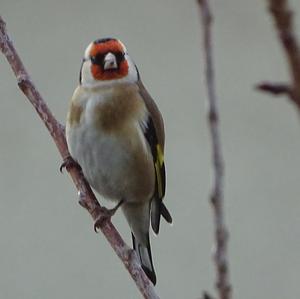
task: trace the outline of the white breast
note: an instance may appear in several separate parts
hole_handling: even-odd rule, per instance
[[[70,152],[72,156],[80,165],[87,180],[96,191],[106,198],[118,201],[125,198],[130,201],[143,200],[150,197],[154,186],[154,173],[152,157],[140,127],[138,123],[132,124],[131,131],[131,137],[136,141],[134,142],[124,135],[124,139],[119,135],[105,133],[95,126],[93,119],[93,113],[95,106],[101,103],[102,99],[99,97],[91,97],[87,100],[84,108],[84,112],[78,125],[71,127],[67,126],[67,140]],[[133,185],[140,182],[132,181],[141,175],[144,176],[143,180],[148,180],[149,190],[145,190],[144,198],[135,198],[137,193]],[[136,167],[136,158],[137,154],[143,156],[145,161],[145,173],[135,173],[136,170],[140,171],[141,167]],[[149,176],[149,167],[151,170]]]

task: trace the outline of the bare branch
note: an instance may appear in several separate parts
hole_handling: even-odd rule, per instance
[[[224,166],[219,128],[219,116],[216,93],[215,92],[215,83],[213,61],[213,53],[211,35],[212,16],[209,5],[209,0],[198,0],[202,22],[204,51],[206,64],[206,79],[208,96],[209,108],[207,118],[211,137],[212,147],[212,158],[214,173],[214,181],[211,196],[211,202],[213,209],[214,215],[215,235],[216,249],[214,257],[217,275],[216,287],[218,291],[220,299],[231,299],[231,286],[229,280],[229,271],[227,251],[228,233],[225,223],[224,208],[223,179],[224,181]],[[210,297],[206,292],[205,296]]]
[[[284,95],[291,96],[292,91],[290,86],[284,83],[277,83],[263,82],[258,84],[257,83],[256,88],[259,90],[272,94],[277,96],[280,95]]]
[[[289,92],[281,92],[288,94],[293,103],[297,105],[298,109],[300,109],[300,51],[299,44],[296,37],[294,30],[293,17],[293,13],[289,7],[288,0],[267,0],[269,4],[269,10],[274,20],[275,25],[279,39],[285,52],[290,72],[291,79],[290,90]],[[261,89],[264,91],[268,91],[274,93],[269,89]]]
[[[0,15],[0,49],[8,61],[18,81],[18,85],[34,107],[47,128],[53,139],[64,161],[69,155],[64,132],[64,128],[55,118],[47,106],[41,95],[35,87],[20,58],[15,49],[11,40],[6,31],[6,25]],[[160,299],[155,292],[154,287],[142,269],[134,251],[129,248],[123,240],[111,221],[107,219],[100,228],[100,229],[116,253],[123,263],[133,279],[144,298],[151,299]],[[90,214],[94,220],[103,214],[102,209],[90,187],[77,167],[68,167],[67,169],[80,195],[80,203]]]

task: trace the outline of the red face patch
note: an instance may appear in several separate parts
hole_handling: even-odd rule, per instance
[[[99,64],[92,63],[91,68],[91,72],[93,76],[96,80],[110,80],[119,79],[124,77],[128,74],[128,70],[129,66],[127,61],[128,60],[124,59],[118,63],[118,68],[114,70],[104,70],[102,66]],[[116,40],[109,40],[104,42],[98,43],[94,43],[90,51],[90,56],[93,57],[105,56],[109,52],[114,54],[123,53],[123,48],[121,44]]]

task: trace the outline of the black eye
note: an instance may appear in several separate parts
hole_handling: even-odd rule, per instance
[[[125,53],[121,52],[117,52],[113,54],[117,57],[116,58],[118,64],[124,60],[125,59],[124,55],[125,57]]]
[[[101,66],[103,65],[103,61],[105,56],[105,54],[98,54],[95,56],[91,56],[91,60],[92,64],[100,65]]]

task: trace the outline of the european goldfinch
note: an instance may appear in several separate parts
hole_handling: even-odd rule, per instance
[[[157,234],[159,230],[161,214],[169,224],[173,219],[162,201],[165,193],[165,169],[163,153],[164,149],[164,127],[162,117],[154,101],[148,93],[141,81],[137,67],[129,56],[125,47],[120,40],[112,38],[104,38],[90,43],[85,52],[80,72],[79,86],[75,89],[68,113],[66,127],[66,136],[69,150],[72,157],[81,167],[84,175],[91,186],[103,197],[117,202],[116,210],[120,205],[132,232],[133,247],[139,258],[142,268],[152,282],[156,284],[156,277],[152,261],[149,236],[150,221],[153,231]]]

